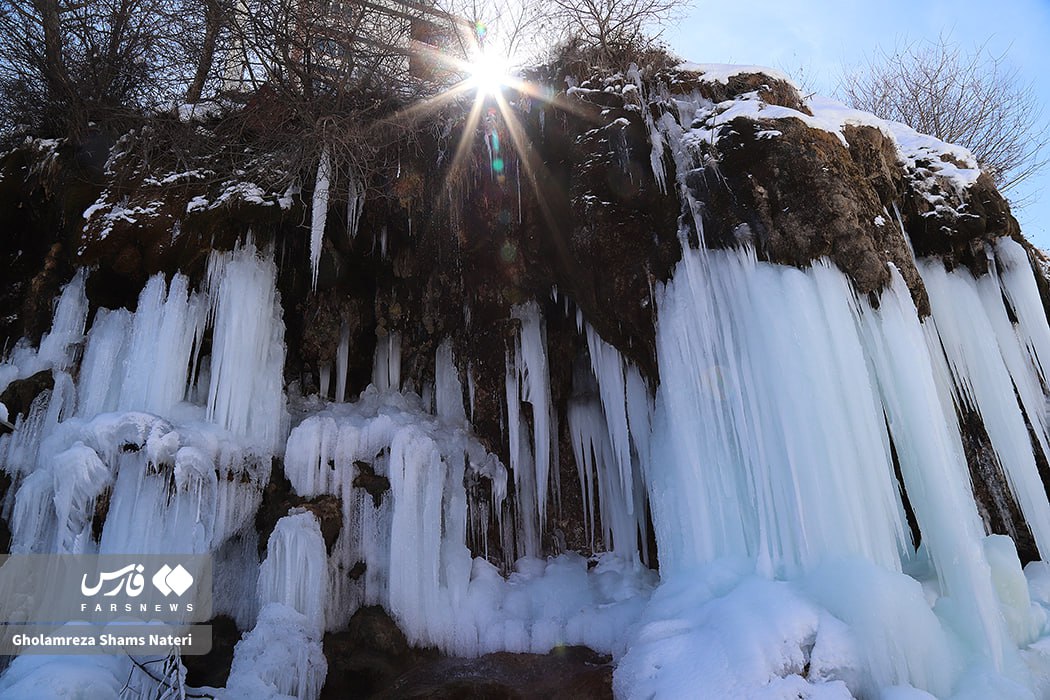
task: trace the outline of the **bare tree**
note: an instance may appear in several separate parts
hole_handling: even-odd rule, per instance
[[[0,114],[9,133],[21,130],[39,135],[77,135],[92,121],[103,123],[129,113],[140,114],[168,103],[183,89],[187,81],[183,49],[188,26],[183,9],[188,0],[31,0],[0,0]]]
[[[610,65],[629,52],[651,48],[665,26],[683,13],[691,4],[691,0],[545,0],[550,4],[552,17],[568,28],[569,40],[578,44],[583,48],[595,50],[600,58]]]
[[[1041,106],[1031,85],[1021,82],[1016,68],[1006,62],[1005,55],[995,55],[982,46],[967,54],[947,37],[934,42],[914,43],[878,55],[869,61],[866,70],[847,72],[839,88],[846,101],[856,108],[871,112],[883,118],[904,123],[919,131],[968,148],[1003,192],[1009,192],[1044,169],[1050,161],[1045,154],[1050,128],[1042,118]],[[1017,207],[1025,202],[1011,201]]]

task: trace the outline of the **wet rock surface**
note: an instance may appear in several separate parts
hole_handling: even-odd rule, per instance
[[[390,700],[436,698],[451,700],[482,698],[501,700],[564,698],[597,699],[612,698],[612,666],[610,657],[599,655],[584,647],[560,647],[545,655],[500,653],[486,655],[476,659],[442,659],[416,668],[395,680],[390,688],[376,697]]]
[[[296,494],[285,474],[280,460],[274,460],[271,470],[270,479],[263,491],[263,498],[255,517],[255,528],[259,538],[258,551],[260,559],[265,558],[269,538],[278,521],[292,510],[297,508],[306,510],[316,515],[328,554],[338,538],[343,522],[341,501],[337,496],[323,495],[308,499]]]
[[[485,699],[566,698],[595,699],[612,697],[612,660],[583,647],[560,647],[547,654],[524,654],[496,653],[470,659],[444,657],[432,651],[412,648],[396,625],[380,607],[364,607],[356,612],[345,631],[325,635],[324,646],[329,668],[322,698],[382,698],[386,700],[436,698],[447,700]]]
[[[20,416],[26,416],[34,400],[45,391],[51,391],[54,386],[54,380],[51,370],[43,370],[23,379],[12,381],[0,395],[0,402],[8,408],[8,419],[12,424]]]

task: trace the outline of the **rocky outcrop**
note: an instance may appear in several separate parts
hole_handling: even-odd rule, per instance
[[[156,122],[111,143],[80,150],[61,143],[34,141],[0,159],[0,211],[9,212],[8,234],[0,243],[6,282],[0,292],[0,342],[40,337],[57,290],[79,265],[92,268],[87,291],[92,308],[133,306],[149,275],[181,271],[201,284],[210,251],[228,249],[247,236],[276,254],[288,349],[284,379],[304,394],[316,393],[343,337],[348,337],[348,395],[359,393],[370,381],[377,342],[400,335],[404,386],[417,389],[433,379],[433,356],[440,343],[450,340],[464,387],[470,368],[473,429],[485,446],[510,463],[505,437],[507,354],[519,327],[513,307],[534,300],[544,312],[553,405],[561,416],[579,388],[572,377],[590,365],[577,314],[656,385],[654,292],[679,262],[682,243],[714,247],[752,245],[760,259],[801,268],[828,257],[875,303],[896,267],[906,282],[920,314],[929,314],[929,301],[913,256],[939,256],[946,265],[987,273],[986,245],[999,236],[1020,236],[1008,205],[984,174],[961,183],[946,172],[972,170],[972,164],[925,142],[911,149],[896,128],[812,105],[785,79],[750,71],[722,75],[699,67],[680,67],[651,75],[592,75],[563,90],[562,76],[550,71],[531,74],[545,100],[508,91],[506,115],[491,98],[479,123],[468,123],[464,104],[445,107],[414,133],[410,147],[395,143],[376,154],[376,167],[367,173],[337,172],[314,288],[309,262],[310,167],[273,169],[271,179],[249,179],[265,160],[258,114],[267,97],[260,94],[238,133],[250,145],[231,162],[218,159],[229,122]],[[543,656],[498,654],[472,660],[450,659],[410,647],[394,623],[378,609],[360,608],[346,630],[324,638],[329,667],[326,697],[465,697],[608,696],[609,660],[575,648]],[[963,415],[964,439],[977,497],[989,530],[1013,535],[1024,560],[1038,555],[1015,501],[1006,496],[979,415]],[[331,495],[307,499],[295,493],[277,460],[254,521],[261,557],[277,521],[297,507],[316,514],[329,553],[341,533],[342,503]],[[547,552],[590,550],[584,500],[578,490],[565,487],[558,508],[549,509]],[[237,635],[231,621],[222,619],[211,663],[187,664],[196,683],[222,685]],[[0,398],[15,419],[52,380],[49,372],[12,384]],[[381,505],[391,484],[361,462],[352,483]],[[565,421],[558,424],[559,473],[568,484],[577,474]],[[346,193],[352,177],[367,194],[360,221],[351,227]],[[490,531],[491,559],[512,561],[514,544]],[[487,500],[491,486],[480,479],[469,487],[480,502]],[[197,150],[169,151],[180,138],[197,143]],[[366,573],[361,562],[346,573],[355,580]],[[1044,300],[1050,310],[1050,287],[1040,275]],[[650,563],[656,565],[655,542],[649,542]]]

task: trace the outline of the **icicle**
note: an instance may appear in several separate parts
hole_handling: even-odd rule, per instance
[[[262,256],[252,244],[228,253],[213,253],[208,270],[209,287],[214,313],[214,326],[207,416],[237,435],[250,439],[262,449],[271,453],[277,449],[285,418],[283,383],[284,355],[284,326],[276,287],[276,270],[271,255]]]
[[[975,408],[982,418],[995,453],[1041,552],[1050,552],[1050,510],[1039,475],[1023,413],[1013,392],[1003,388],[1016,386],[1026,412],[1043,409],[1032,406],[1033,383],[1038,386],[1035,367],[1022,361],[1017,335],[1013,333],[1002,302],[1002,293],[998,284],[988,275],[977,281],[967,270],[946,271],[940,261],[919,262],[918,266],[928,292],[937,334],[930,352],[945,352],[951,370],[957,401]],[[1038,413],[1032,420],[1033,426],[1042,426]]]
[[[587,526],[594,548],[595,510],[595,494],[603,530],[603,539],[607,547],[627,558],[637,557],[638,522],[627,506],[633,501],[623,490],[618,477],[609,467],[615,463],[605,419],[599,401],[575,399],[569,405],[568,418],[569,428],[587,515]]]
[[[641,72],[635,64],[631,64],[626,76],[636,85],[639,102],[639,108],[648,132],[651,144],[650,163],[654,179],[662,193],[666,193],[666,172],[663,162],[663,156],[665,145],[660,132],[657,128],[650,110],[642,79]]]
[[[335,402],[343,402],[346,398],[346,391],[348,375],[348,361],[350,341],[350,329],[348,324],[343,322],[341,329],[339,342],[337,350],[335,363],[336,367],[336,375]]]
[[[470,405],[470,421],[473,422],[475,409],[475,400],[476,386],[475,384],[472,365],[470,365],[467,372],[468,388],[468,393]]]
[[[1015,327],[1021,342],[1045,386],[1050,386],[1050,331],[1030,261],[1024,248],[1016,241],[1003,237],[996,242],[995,250],[1000,269],[998,278],[1004,293],[1017,319]]]
[[[604,342],[590,324],[586,324],[586,334],[592,370],[596,379],[607,426],[612,452],[612,465],[616,467],[622,493],[627,497],[626,507],[628,513],[633,513],[634,509],[632,464],[630,446],[630,435],[626,410],[626,364],[618,351],[610,345]]]
[[[552,409],[547,354],[546,329],[536,302],[532,301],[526,304],[513,307],[511,317],[519,320],[521,324],[519,341],[516,345],[515,359],[517,374],[515,381],[519,381],[522,389],[521,399],[531,405],[533,410],[533,444],[535,495],[538,512],[538,518],[541,528],[546,519],[546,505],[551,464],[551,449],[550,416]]]
[[[52,317],[51,329],[42,337],[38,349],[34,350],[23,340],[18,343],[4,362],[0,364],[0,392],[14,380],[27,377],[48,368],[67,372],[75,361],[84,332],[88,310],[88,303],[85,289],[87,273],[81,268],[63,288]]]
[[[295,509],[278,521],[267,543],[267,555],[259,570],[258,594],[260,606],[264,607],[271,603],[280,603],[288,606],[305,616],[309,630],[319,636],[325,628],[325,603],[327,596],[327,557],[324,542],[316,516],[312,512]]]
[[[112,310],[101,308],[97,313],[87,340],[84,358],[80,371],[78,399],[78,415],[88,418],[103,412],[115,410],[118,404],[123,373],[118,374],[124,363],[127,344],[133,317],[131,313],[124,309]]]
[[[435,410],[437,415],[452,423],[464,423],[466,419],[463,403],[463,389],[455,365],[450,341],[445,340],[439,346],[436,352],[435,363]]]
[[[361,216],[364,208],[366,192],[365,184],[361,182],[355,173],[351,173],[349,179],[349,186],[347,210],[347,228],[350,241],[354,240],[356,236]]]
[[[650,496],[662,570],[671,571],[743,552],[756,558],[762,571],[782,575],[804,570],[831,554],[864,556],[890,570],[899,570],[904,538],[903,511],[895,488],[888,439],[850,307],[851,294],[845,277],[822,264],[808,272],[756,262],[752,251],[685,250],[673,279],[660,294],[657,346],[662,381],[658,394],[649,481]]]
[[[319,394],[322,399],[326,399],[330,398],[331,375],[331,363],[326,362],[319,368]]]
[[[175,275],[168,291],[162,274],[150,279],[140,295],[137,307],[129,329],[123,363],[125,370],[119,384],[120,392],[117,407],[122,410],[143,410],[163,414],[186,397],[189,367],[198,327],[203,321],[203,306],[196,295],[189,296],[188,281],[183,275]],[[118,342],[115,338],[107,338],[106,344],[112,346]],[[107,328],[105,332],[112,333],[117,329]]]
[[[325,227],[328,213],[330,186],[332,177],[332,166],[329,148],[325,146],[321,153],[317,170],[312,205],[310,255],[312,278],[312,288],[316,290]]]
[[[293,697],[301,700],[316,700],[320,695],[328,670],[321,639],[311,628],[307,618],[289,606],[273,602],[261,610],[257,624],[236,645],[225,693],[220,697],[231,698]]]
[[[94,451],[79,441],[70,448],[58,454],[51,465],[53,476],[52,486],[56,520],[58,529],[54,545],[57,552],[78,553],[84,551],[84,542],[88,537],[94,513],[95,500],[111,482],[110,472]],[[38,470],[37,474],[46,473]]]
[[[904,481],[922,536],[946,595],[960,602],[968,634],[977,647],[988,651],[995,667],[1001,669],[1004,655],[1002,631],[989,566],[980,547],[975,546],[985,535],[974,502],[956,415],[949,395],[938,390],[936,368],[908,288],[895,268],[891,286],[882,294],[877,311],[862,301],[860,319],[867,354],[871,361],[892,434]]]
[[[401,384],[401,356],[400,335],[396,333],[388,333],[387,335],[379,338],[376,347],[372,383],[381,391],[392,389],[396,391],[400,390]]]

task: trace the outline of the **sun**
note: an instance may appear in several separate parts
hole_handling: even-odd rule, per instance
[[[509,60],[495,52],[482,52],[477,55],[467,65],[469,75],[468,84],[482,96],[493,96],[499,94],[504,86],[508,85],[511,79],[511,68]]]

